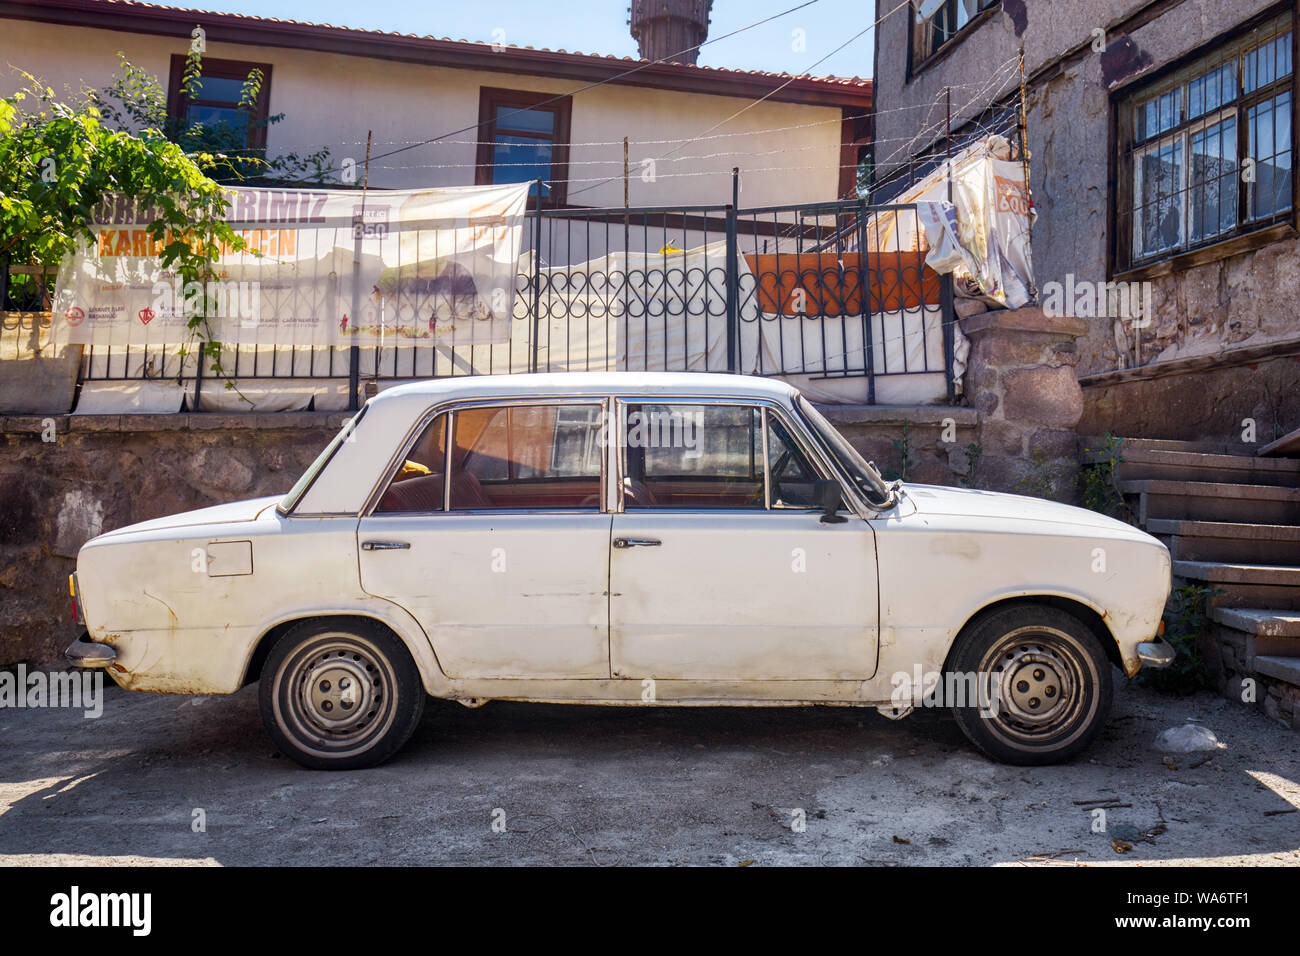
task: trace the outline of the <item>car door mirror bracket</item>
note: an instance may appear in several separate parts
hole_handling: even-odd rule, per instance
[[[843,491],[838,481],[831,479],[822,479],[815,482],[815,495],[824,512],[820,520],[824,523],[831,524],[844,523],[848,520],[838,513],[843,506]]]

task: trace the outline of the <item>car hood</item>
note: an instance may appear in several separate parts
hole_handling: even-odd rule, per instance
[[[157,531],[212,524],[222,524],[253,520],[282,499],[283,494],[213,506],[158,518],[122,527],[103,534],[99,538],[105,538],[132,533]]]
[[[1147,538],[1146,534],[1133,526],[1093,511],[1044,499],[996,492],[909,483],[903,486],[907,497],[911,499],[919,513],[930,515],[963,516],[1020,521],[1038,521],[1094,529],[1124,536]]]

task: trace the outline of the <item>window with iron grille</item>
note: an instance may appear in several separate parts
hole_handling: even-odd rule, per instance
[[[1116,196],[1118,269],[1140,267],[1291,220],[1294,135],[1292,120],[1294,91],[1292,17],[1289,11],[1241,33],[1185,66],[1124,96],[1116,105],[1120,150],[1120,182]]]
[[[558,98],[551,94],[488,88],[482,88],[480,95],[480,143],[478,147],[476,183],[482,185],[542,180],[541,205],[546,206],[564,205],[567,193],[567,164],[571,102],[568,97]],[[537,185],[530,190],[530,201],[537,202]]]
[[[912,39],[911,62],[913,71],[951,41],[982,12],[996,6],[999,0],[912,0]]]

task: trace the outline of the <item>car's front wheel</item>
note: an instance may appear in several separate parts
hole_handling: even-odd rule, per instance
[[[313,769],[342,770],[373,766],[391,757],[404,745],[414,731],[424,710],[425,695],[416,666],[406,648],[385,628],[367,621],[305,621],[287,630],[274,645],[262,671],[259,699],[264,726],[280,750],[302,765]]]
[[[962,691],[948,702],[961,729],[974,744],[996,760],[1019,765],[1041,765],[1065,761],[1088,747],[1104,726],[1113,696],[1110,664],[1096,636],[1079,619],[1059,609],[1040,605],[1016,605],[992,612],[962,633],[952,652],[945,691]]]

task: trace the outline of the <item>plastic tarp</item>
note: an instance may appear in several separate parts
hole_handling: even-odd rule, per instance
[[[96,240],[84,243],[61,264],[56,285],[52,341],[108,348],[157,348],[190,340],[189,316],[204,313],[211,339],[244,345],[318,347],[374,344],[384,338],[405,340],[408,345],[444,344],[454,341],[503,342],[507,339],[529,184],[360,192],[348,190],[300,190],[242,187],[231,191],[227,219],[249,248],[220,247],[211,282],[187,283],[162,267],[159,256],[165,244],[178,238],[151,235],[154,211],[113,197],[94,210],[91,227]]]
[[[868,224],[869,244],[876,250],[925,249],[927,264],[941,274],[953,274],[958,295],[977,297],[1006,308],[1019,308],[1031,301],[1034,284],[1029,234],[1033,215],[1023,162],[1011,160],[1008,140],[997,135],[984,138],[955,156],[892,202],[918,205],[917,217],[877,214]],[[948,203],[950,179],[952,200]]]
[[[181,384],[174,380],[166,381],[138,381],[89,381],[83,383],[74,413],[83,415],[135,413],[139,414],[172,413],[180,411],[184,402],[192,396],[193,390],[192,380]]]

